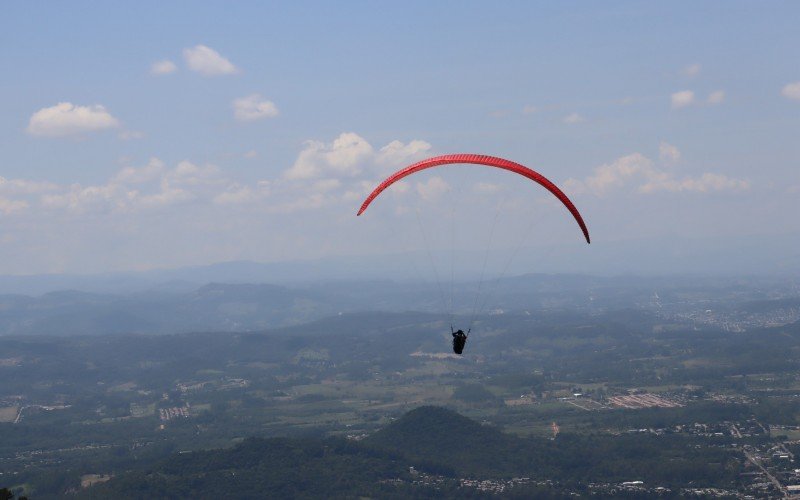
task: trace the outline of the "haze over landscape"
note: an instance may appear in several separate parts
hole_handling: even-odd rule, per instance
[[[800,3],[784,1],[628,2],[176,2],[78,3],[4,3],[0,12],[0,267],[0,499],[57,498],[797,498],[800,493],[800,99]],[[366,197],[389,175],[417,161],[454,153],[475,153],[514,161],[557,186],[477,163],[442,165],[401,178],[356,216]],[[470,334],[463,352],[456,345],[458,328]]]

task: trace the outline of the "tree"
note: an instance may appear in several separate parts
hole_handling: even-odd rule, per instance
[[[3,488],[1,489],[0,490],[0,500],[13,500],[14,498],[14,493],[12,493],[12,491],[7,488]],[[28,500],[27,496],[21,496],[16,500]]]

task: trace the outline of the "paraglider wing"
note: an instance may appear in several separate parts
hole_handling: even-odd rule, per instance
[[[475,164],[504,169],[521,175],[538,183],[559,199],[570,212],[580,227],[588,244],[590,241],[589,233],[581,215],[569,198],[552,182],[537,172],[522,165],[505,159],[490,156],[473,154],[453,154],[434,157],[424,160],[404,168],[393,174],[376,187],[363,203],[357,215],[361,215],[378,195],[394,183],[410,175],[423,170],[441,165],[456,164]]]

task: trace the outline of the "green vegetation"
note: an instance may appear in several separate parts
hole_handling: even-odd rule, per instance
[[[343,496],[361,494],[379,497],[436,494],[462,496],[492,494],[460,481],[496,481],[508,495],[606,494],[623,481],[639,481],[676,491],[692,486],[717,487],[739,492],[750,479],[737,475],[746,459],[742,446],[762,447],[767,461],[771,448],[800,433],[800,324],[732,332],[707,324],[692,324],[629,308],[623,311],[511,313],[479,318],[464,357],[449,357],[449,326],[433,315],[418,313],[348,313],[318,322],[257,333],[204,333],[158,336],[137,335],[52,337],[0,337],[0,487],[37,498],[96,495],[124,484],[188,493],[198,480],[169,467],[184,464],[187,472],[207,458],[225,492],[262,488],[259,452],[270,467],[287,473],[270,479],[273,487],[289,496],[312,496],[323,487]],[[307,458],[308,492],[280,480],[298,473],[297,463],[263,451],[270,447]],[[224,460],[237,449],[260,449],[251,462],[237,462],[237,483],[225,483]],[[649,392],[659,404],[620,406],[613,398],[635,398]],[[354,480],[334,487],[329,471],[345,471]],[[412,479],[408,467],[412,467],[426,479]],[[781,480],[792,481],[788,463]],[[529,477],[530,481],[513,483],[513,477]]]
[[[452,398],[467,403],[480,404],[484,403],[493,404],[502,403],[496,396],[483,385],[472,383],[456,386]]]
[[[597,480],[618,481],[637,479],[671,486],[695,481],[709,486],[732,487],[741,468],[739,461],[728,452],[711,448],[697,448],[684,439],[662,440],[613,439],[609,436],[563,436],[556,440],[520,439],[480,424],[451,411],[435,407],[422,407],[414,410],[362,442],[333,439],[249,439],[231,449],[204,451],[175,455],[155,465],[123,474],[88,490],[82,496],[90,498],[208,498],[229,496],[234,490],[239,498],[260,497],[266,492],[277,498],[302,498],[371,496],[387,497],[407,495],[424,496],[432,494],[432,482],[414,481],[414,470],[438,477],[436,496],[462,497],[467,493],[458,487],[460,477],[509,478],[524,476],[535,479],[559,478],[564,487]]]

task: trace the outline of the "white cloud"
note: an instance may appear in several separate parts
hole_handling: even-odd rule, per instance
[[[238,69],[227,59],[214,50],[204,45],[196,45],[195,47],[184,49],[183,52],[184,59],[190,70],[197,72],[205,76],[215,76],[233,74],[237,73]]]
[[[365,140],[354,133],[343,133],[332,142],[327,144],[319,141],[307,141],[304,148],[299,155],[293,166],[285,174],[286,179],[310,179],[321,175],[326,172],[340,175],[351,176],[358,175],[361,171],[361,161],[373,155],[373,147]]]
[[[327,145],[323,149],[323,155],[324,159],[333,170],[349,174],[358,172],[358,165],[365,157],[370,156],[373,152],[373,148],[365,139],[354,133],[343,133],[333,141],[329,148]]]
[[[216,165],[210,164],[199,166],[187,160],[179,162],[174,170],[167,173],[165,177],[167,181],[190,186],[210,185],[219,185],[225,183],[225,179],[220,177],[220,169]]]
[[[586,120],[585,118],[576,112],[573,112],[562,119],[563,122],[569,124],[575,124],[583,122],[587,121]]]
[[[522,113],[527,115],[536,113],[539,109],[535,106],[531,105],[525,105],[522,109]]]
[[[367,165],[395,166],[409,162],[428,152],[431,146],[426,141],[414,140],[406,144],[399,141],[392,141],[377,152],[363,137],[351,132],[340,134],[332,143],[326,143],[319,141],[307,141],[304,148],[299,155],[292,167],[285,172],[285,178],[293,180],[311,179],[323,176],[332,177],[354,177],[360,175]]]
[[[327,163],[325,157],[325,144],[317,141],[307,141],[304,148],[297,157],[292,166],[283,175],[288,179],[310,179],[316,177],[321,174]]]
[[[244,152],[242,156],[247,159],[252,159],[257,157],[258,155],[257,151],[255,150],[249,150],[249,151]]]
[[[0,210],[3,214],[7,215],[27,209],[29,205],[26,201],[20,200],[14,200],[3,197],[0,197]]]
[[[54,106],[40,109],[31,116],[27,129],[28,133],[38,136],[59,137],[74,135],[118,127],[120,122],[115,118],[101,105],[80,106],[67,102],[62,102]]]
[[[701,71],[702,67],[699,63],[695,63],[682,68],[681,72],[684,76],[693,77],[697,76]]]
[[[671,105],[673,109],[682,108],[693,104],[694,100],[694,92],[690,90],[686,90],[671,94]]]
[[[678,148],[664,141],[662,141],[659,146],[659,157],[662,162],[669,163],[675,163],[679,161],[681,157],[681,154]]]
[[[19,194],[26,195],[43,193],[57,190],[59,187],[57,184],[45,181],[34,181],[22,179],[6,179],[0,176],[0,193],[5,194]]]
[[[473,187],[473,191],[479,194],[495,194],[502,190],[502,186],[498,184],[485,182],[476,182]]]
[[[393,141],[379,149],[373,148],[365,139],[354,133],[343,133],[330,143],[312,142],[306,144],[295,165],[280,178],[273,181],[264,180],[254,183],[242,183],[230,178],[216,165],[196,163],[186,160],[170,166],[155,157],[140,165],[125,165],[104,183],[63,185],[22,179],[0,179],[0,214],[24,211],[50,218],[65,215],[72,219],[86,215],[99,216],[111,221],[118,216],[134,217],[139,212],[169,209],[171,214],[178,205],[191,205],[191,210],[198,210],[250,205],[265,213],[289,213],[347,204],[349,214],[350,205],[362,200],[376,185],[375,174],[383,176],[386,168],[395,169],[398,164],[406,164],[427,153],[431,146],[425,141],[415,140],[407,143]],[[449,189],[440,178],[413,187],[426,199],[433,199],[443,190]],[[409,189],[408,183],[398,183],[392,191],[394,196]]]
[[[708,104],[715,105],[723,103],[725,98],[725,92],[722,90],[713,91],[709,96],[707,100]]]
[[[244,121],[251,121],[278,116],[279,112],[275,104],[271,101],[265,99],[258,94],[251,94],[251,95],[233,100],[232,104],[234,111],[234,115],[237,120]]]
[[[417,192],[423,200],[430,201],[434,200],[451,189],[448,183],[441,178],[442,177],[435,176],[424,182],[420,182],[416,183],[416,188]]]
[[[145,166],[137,168],[135,167],[126,167],[119,171],[113,179],[113,182],[127,184],[140,184],[152,181],[159,178],[165,170],[165,164],[159,158],[152,157]]]
[[[118,134],[118,138],[125,141],[130,140],[140,139],[144,137],[144,133],[139,131],[124,130]]]
[[[375,187],[375,183],[371,181],[361,181],[356,183],[342,195],[342,200],[349,203],[362,202],[365,198]],[[398,181],[391,185],[387,190],[387,192],[398,193],[403,193],[407,192],[409,188],[409,184],[404,181]]]
[[[256,191],[247,186],[241,186],[237,184],[232,184],[227,189],[227,190],[213,197],[213,203],[221,205],[227,205],[251,203],[257,200],[259,197]]]
[[[272,182],[268,180],[261,180],[257,182],[257,187],[258,191],[264,194],[269,194],[272,184]]]
[[[173,205],[190,201],[196,198],[196,195],[184,189],[171,186],[167,181],[162,181],[161,186],[161,191],[153,194],[143,196],[135,200],[138,206],[145,208],[158,208]]]
[[[128,191],[118,184],[111,183],[106,185],[84,187],[79,184],[74,184],[69,187],[66,192],[43,195],[41,200],[44,207],[54,209],[66,209],[73,212],[82,213],[89,211],[102,213],[122,209],[129,201],[137,196],[137,191]]]
[[[380,149],[377,159],[380,163],[391,166],[400,166],[408,162],[412,159],[419,158],[428,153],[432,145],[425,141],[419,140],[413,140],[406,144],[398,140],[394,140]]]
[[[154,75],[164,75],[173,73],[177,71],[177,67],[175,63],[169,60],[161,60],[153,63],[150,69],[150,73]]]
[[[275,213],[286,214],[317,209],[321,208],[331,201],[332,201],[329,197],[322,193],[314,193],[296,197],[285,202],[270,206],[268,211]]]
[[[789,99],[796,100],[800,101],[800,81],[796,82],[785,85],[782,89],[781,94],[785,97]]]
[[[404,194],[410,191],[411,187],[410,183],[404,180],[400,180],[393,183],[386,191],[393,192],[399,194]],[[364,182],[363,184],[366,189],[364,190],[364,194],[368,194],[372,192],[373,188],[375,187],[372,183],[368,182]]]
[[[650,177],[654,172],[652,161],[637,152],[620,158],[610,164],[605,164],[594,169],[594,175],[588,177],[581,181],[570,179],[564,184],[573,192],[578,193],[589,191],[599,196],[603,196],[612,189],[622,187],[628,179],[638,176]]]
[[[65,210],[74,214],[95,213],[128,213],[143,209],[154,209],[194,200],[204,200],[225,203],[230,201],[234,196],[243,197],[236,185],[222,176],[218,167],[214,165],[199,166],[188,161],[183,161],[173,168],[168,168],[159,158],[151,158],[146,165],[139,167],[124,167],[105,184],[84,186],[80,184],[65,186],[49,185],[46,193],[39,198],[42,208],[53,210]]]
[[[323,179],[316,182],[310,186],[310,191],[318,193],[326,193],[334,190],[339,188],[342,184],[340,180],[336,179]]]
[[[292,198],[280,200],[281,196],[275,196],[268,210],[286,213],[315,209],[339,203],[356,204],[375,188],[381,178],[400,167],[410,164],[430,155],[431,146],[427,141],[413,140],[406,143],[395,140],[380,148],[373,147],[367,140],[352,131],[341,134],[330,143],[319,141],[307,141],[292,167],[284,172],[281,191],[284,195],[291,191]],[[418,193],[427,199],[433,199],[443,187],[443,181],[439,179],[415,187]],[[386,192],[394,196],[402,196],[410,190],[411,185],[402,181],[392,185]]]
[[[704,173],[697,177],[688,176],[683,178],[677,178],[673,172],[658,169],[651,160],[639,153],[634,153],[620,158],[609,164],[602,165],[594,169],[594,174],[582,180],[571,178],[564,183],[566,189],[571,193],[580,194],[589,192],[598,196],[603,196],[616,189],[620,189],[633,183],[635,187],[635,191],[641,194],[647,194],[660,191],[681,192],[743,191],[749,189],[750,185],[749,181],[715,173]]]
[[[689,177],[679,180],[661,176],[656,177],[649,182],[639,187],[639,192],[644,193],[649,193],[660,190],[674,192],[686,191],[695,192],[728,191],[743,191],[749,189],[750,185],[749,181],[740,179],[732,178],[722,174],[708,173],[704,173],[698,178],[693,178]]]

